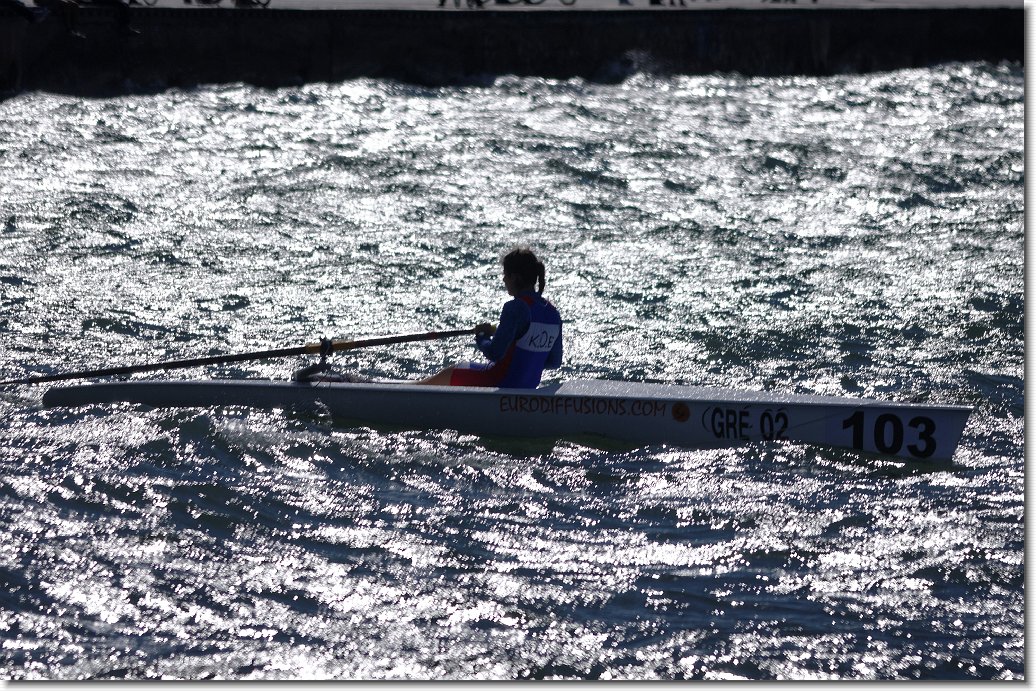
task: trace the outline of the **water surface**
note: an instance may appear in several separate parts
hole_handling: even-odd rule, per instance
[[[268,91],[237,85],[96,100],[28,93],[0,103],[0,377],[298,345],[322,336],[351,337],[466,327],[496,317],[504,298],[496,259],[516,242],[534,246],[548,262],[547,294],[566,318],[566,365],[550,377],[638,380],[971,405],[975,410],[952,465],[913,465],[826,449],[788,446],[699,451],[663,446],[605,450],[571,440],[536,445],[435,431],[371,430],[301,413],[230,408],[161,410],[122,405],[50,410],[39,405],[44,387],[7,388],[0,395],[0,673],[9,678],[679,678],[1020,679],[1023,675],[1023,76],[1021,66],[978,64],[826,78],[632,77],[618,85],[503,77],[486,86],[433,89],[365,80]],[[338,366],[377,377],[415,378],[476,353],[460,339],[364,351],[336,358]],[[180,372],[175,377],[286,377],[299,362],[290,359]]]

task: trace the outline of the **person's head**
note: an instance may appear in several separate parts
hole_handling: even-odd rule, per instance
[[[545,269],[543,264],[528,247],[516,247],[501,258],[504,276],[504,281],[509,293],[513,295],[525,291],[534,289],[541,294],[545,285]]]

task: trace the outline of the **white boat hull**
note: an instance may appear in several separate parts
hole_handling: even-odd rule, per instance
[[[825,396],[780,394],[672,385],[602,381],[576,381],[529,390],[421,386],[405,383],[304,383],[250,380],[168,381],[147,380],[52,388],[44,397],[45,406],[76,406],[124,401],[158,407],[239,406],[322,410],[351,421],[416,429],[453,429],[461,432],[492,436],[569,438],[592,435],[635,444],[667,444],[691,448],[729,447],[751,442],[787,441],[850,449],[920,461],[938,462],[951,460],[972,409],[958,406],[908,404]]]

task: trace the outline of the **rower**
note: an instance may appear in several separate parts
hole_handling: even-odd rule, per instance
[[[562,360],[562,320],[556,308],[541,295],[545,285],[545,266],[529,248],[515,248],[502,258],[503,279],[504,287],[512,298],[503,306],[498,327],[485,322],[476,328],[476,346],[490,363],[461,362],[446,368],[429,378],[419,381],[420,384],[512,388],[534,388],[539,385],[543,370],[559,368]]]

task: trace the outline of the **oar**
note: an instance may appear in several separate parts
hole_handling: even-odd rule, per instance
[[[74,372],[0,381],[0,386],[23,384],[33,384],[73,379],[129,374],[148,371],[182,368],[311,354],[321,354],[326,347],[329,351],[342,351],[374,346],[443,339],[457,336],[475,334],[476,328],[468,329],[421,333],[351,340],[341,340],[311,343],[304,346],[188,359]]]

